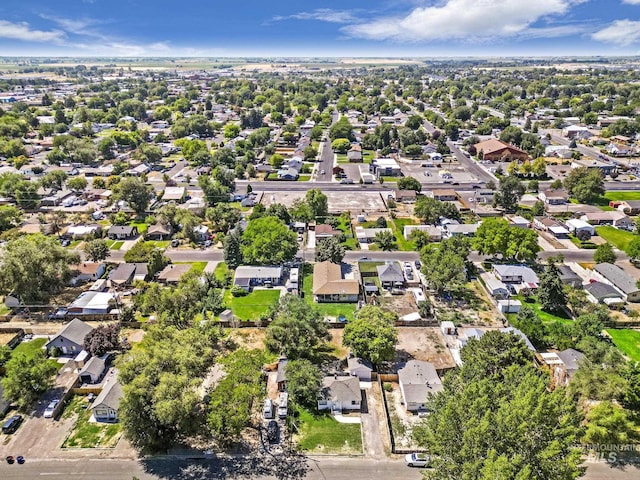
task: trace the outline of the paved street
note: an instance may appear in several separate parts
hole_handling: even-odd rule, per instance
[[[330,182],[332,178],[332,172],[334,160],[334,154],[331,148],[331,141],[327,138],[322,144],[321,152],[319,161],[317,168],[316,182]],[[306,188],[312,188],[310,185]]]

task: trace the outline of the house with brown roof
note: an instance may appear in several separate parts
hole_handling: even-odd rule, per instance
[[[358,280],[352,279],[344,279],[342,275],[342,270],[341,265],[326,261],[315,264],[313,275],[313,288],[312,292],[317,303],[330,302],[357,302],[360,291],[360,286]]]
[[[482,152],[482,159],[490,161],[511,161],[515,160],[522,161],[529,159],[528,153],[514,146],[496,139],[489,139],[474,145],[480,157],[480,152]]]
[[[445,201],[454,201],[458,200],[458,197],[456,191],[452,189],[434,189],[432,192],[434,200]]]
[[[331,237],[336,237],[341,235],[343,233],[339,230],[335,230],[331,225],[325,224],[315,225],[315,236],[317,241]]]
[[[170,239],[173,233],[173,227],[169,224],[157,223],[153,225],[148,227],[146,234],[146,238],[150,240],[161,240],[159,241]]]
[[[85,262],[69,267],[75,273],[75,277],[71,281],[72,285],[98,280],[103,276],[106,270],[106,264],[102,262]]]
[[[158,282],[165,283],[178,283],[184,274],[185,275],[192,268],[192,264],[170,264],[165,267],[158,275]]]
[[[414,190],[398,190],[395,194],[395,198],[397,202],[404,203],[415,203],[417,198],[417,192]]]
[[[361,163],[363,160],[362,147],[358,144],[353,144],[350,149],[347,153],[347,157],[350,163]]]

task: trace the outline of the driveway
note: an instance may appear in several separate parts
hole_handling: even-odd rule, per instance
[[[381,422],[384,422],[384,416],[382,408],[382,401],[378,383],[367,384],[368,388],[362,389],[362,403],[361,424],[363,439],[363,450],[365,457],[380,459],[387,455],[390,450],[389,446],[385,447],[388,435],[383,423],[381,428]]]

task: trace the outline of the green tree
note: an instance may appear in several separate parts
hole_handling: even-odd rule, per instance
[[[435,199],[431,197],[423,196],[419,196],[416,201],[414,209],[414,213],[424,224],[435,224],[439,222],[440,217],[444,217],[454,219],[460,219],[460,214],[453,204]]]
[[[351,142],[346,138],[338,138],[334,140],[333,140],[331,144],[331,146],[332,150],[338,153],[344,154],[348,151],[351,145]]]
[[[69,265],[79,263],[79,255],[62,248],[55,238],[39,234],[17,238],[10,241],[5,245],[0,265],[0,291],[5,294],[13,294],[27,304],[46,300],[50,295],[64,287],[72,279],[72,272]]]
[[[505,258],[509,258],[518,260],[534,261],[540,249],[536,232],[530,229],[524,229],[512,226],[504,219],[500,218],[491,218],[484,221],[478,229],[475,236],[472,241],[472,247],[481,254],[492,255],[500,254]]]
[[[290,260],[294,258],[298,249],[297,238],[296,234],[285,225],[280,219],[271,216],[267,216],[250,221],[246,229],[242,235],[242,256],[247,264],[277,265]]]
[[[242,216],[240,209],[234,207],[226,203],[220,203],[212,207],[206,208],[205,215],[206,219],[211,222],[215,231],[227,232],[241,220]]]
[[[604,177],[600,169],[590,169],[586,167],[579,167],[571,169],[564,181],[564,186],[568,193],[574,197],[581,203],[587,203],[592,201],[604,194],[605,190],[604,185]]]
[[[224,260],[227,264],[229,268],[234,269],[243,263],[242,246],[242,233],[240,229],[236,228],[225,237],[224,244]]]
[[[6,364],[6,375],[1,381],[5,397],[9,400],[17,404],[21,409],[25,409],[29,406],[44,392],[52,386],[52,377],[57,371],[56,366],[47,361],[45,354],[40,350],[31,355],[23,353],[16,353]]]
[[[43,188],[48,188],[54,190],[62,190],[68,178],[66,173],[61,170],[53,170],[46,173],[44,177],[40,180],[40,184],[41,184]]]
[[[12,205],[4,205],[0,207],[0,232],[6,231],[19,225],[22,220],[22,211],[16,207]]]
[[[307,191],[305,195],[305,201],[309,206],[316,220],[324,220],[328,215],[328,198],[320,189],[316,188]]]
[[[617,257],[610,243],[605,243],[598,245],[594,253],[594,261],[597,263],[615,263]]]
[[[150,200],[150,188],[140,179],[136,177],[128,177],[121,180],[118,184],[118,198],[125,201],[138,215],[143,215],[149,206]]]
[[[347,138],[350,142],[354,140],[352,129],[352,127],[347,117],[341,117],[336,123],[331,126],[329,132],[329,136],[332,141],[339,138]]]
[[[513,325],[525,334],[536,348],[544,348],[546,345],[546,331],[543,323],[536,311],[531,305],[524,304],[518,313],[515,320],[511,321]]]
[[[560,312],[567,303],[567,299],[559,273],[558,269],[553,263],[549,263],[545,268],[544,272],[539,276],[539,286],[537,292],[537,296],[541,306],[542,310],[549,312]]]
[[[322,373],[318,367],[306,359],[293,360],[287,364],[287,390],[290,395],[293,402],[312,411],[317,407],[317,399],[322,383]]]
[[[402,177],[397,181],[397,186],[399,190],[413,190],[417,192],[421,191],[422,186],[418,180],[413,177]]]
[[[511,175],[501,178],[499,186],[494,198],[494,203],[500,206],[508,213],[512,213],[516,211],[518,203],[522,195],[524,195],[526,189],[517,177]]]
[[[225,139],[232,139],[237,137],[241,130],[240,126],[236,124],[230,124],[232,123],[228,124],[224,127],[224,135]]]
[[[441,293],[448,290],[457,288],[466,282],[466,267],[465,263],[468,253],[468,247],[460,249],[455,246],[454,239],[449,239],[444,241],[439,245],[426,245],[422,250],[420,256],[423,265],[421,270],[431,289]]]
[[[640,257],[640,236],[636,236],[627,244],[626,252],[632,262],[636,262]],[[0,224],[1,226],[1,221]]]
[[[583,440],[583,443],[593,445],[619,445],[632,443],[636,437],[635,425],[628,412],[624,409],[610,401],[606,400],[592,408],[586,415],[587,422],[587,426]]]
[[[333,263],[340,264],[344,258],[345,252],[344,248],[336,237],[328,237],[328,238],[320,240],[316,246],[315,257],[316,262],[320,262],[329,261]]]
[[[316,352],[330,337],[325,323],[322,314],[303,299],[292,295],[286,295],[280,299],[277,315],[267,328],[265,342],[266,347],[272,352],[284,355],[291,360],[302,358],[314,358]]]
[[[85,177],[78,176],[73,178],[72,178],[67,181],[67,187],[71,190],[75,191],[76,192],[81,192],[87,187],[88,183]]]
[[[393,250],[397,248],[395,241],[395,237],[392,232],[388,231],[389,230],[385,230],[376,233],[374,237],[374,243],[383,251],[389,251]]]
[[[354,355],[366,359],[374,365],[379,366],[384,362],[394,360],[396,352],[395,348],[398,341],[398,334],[393,322],[397,319],[397,315],[374,306],[365,306],[356,313],[354,321],[348,323],[345,327],[342,340],[343,346],[350,348]]]
[[[548,377],[533,366],[530,355],[522,341],[511,335],[488,331],[480,340],[472,340],[462,351],[464,365],[443,378],[443,391],[431,397],[429,404],[430,415],[414,431],[414,435],[420,445],[429,449],[433,459],[432,468],[424,474],[427,479],[467,479],[472,480],[542,478],[550,480],[564,480],[578,477],[581,452],[574,446],[581,436],[580,418],[575,404],[561,387],[550,392]],[[464,352],[475,343],[472,356]],[[502,345],[505,341],[511,345],[506,351]],[[518,339],[514,345],[510,337]]]
[[[94,239],[96,240],[89,241],[84,244],[83,250],[88,260],[95,262],[99,262],[104,260],[110,256],[110,250],[105,240],[99,239]]]

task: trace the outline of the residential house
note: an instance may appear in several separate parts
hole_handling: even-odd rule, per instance
[[[610,284],[597,281],[594,280],[585,285],[584,287],[588,300],[595,304],[604,304],[608,305],[613,304],[619,304],[624,303],[621,293]]]
[[[599,212],[589,212],[584,214],[580,219],[589,223],[592,225],[608,225],[627,230],[631,230],[635,227],[632,219],[622,212],[618,211],[601,211]]]
[[[390,288],[403,287],[405,284],[405,278],[401,267],[399,263],[394,261],[388,261],[383,265],[379,265],[376,267],[379,279],[383,288],[392,289]]]
[[[108,237],[113,240],[125,240],[130,239],[138,235],[138,230],[136,226],[126,226],[112,225],[109,229],[107,233]]]
[[[103,276],[106,270],[106,264],[102,262],[85,262],[83,263],[71,266],[70,269],[76,274],[71,281],[72,285],[98,280]]]
[[[355,229],[356,237],[359,243],[374,243],[375,239],[375,235],[381,232],[386,231],[390,233],[393,233],[390,228],[366,228],[358,226]]]
[[[234,285],[241,287],[248,291],[255,286],[276,286],[281,284],[282,280],[282,268],[275,266],[240,266],[236,268],[234,279]]]
[[[573,271],[570,266],[563,264],[558,265],[559,277],[563,284],[571,286],[575,288],[582,288],[582,278]]]
[[[430,396],[439,392],[443,389],[442,383],[433,364],[428,362],[414,360],[410,360],[402,368],[398,370],[398,378],[404,405],[408,411],[425,410]]]
[[[569,195],[565,190],[561,189],[548,189],[542,191],[538,193],[538,198],[546,204],[553,205],[563,205],[569,202]]]
[[[395,194],[395,200],[400,203],[415,203],[417,199],[417,195],[416,191],[412,190],[398,190]]]
[[[88,362],[81,369],[78,374],[81,382],[85,384],[97,384],[102,380],[107,368],[105,357],[94,357],[96,356],[90,358]]]
[[[277,171],[277,178],[280,180],[288,180],[290,181],[297,180],[299,176],[299,170],[289,167],[287,168],[283,168]]]
[[[183,203],[186,198],[186,187],[170,186],[166,186],[162,196],[162,200],[167,201],[174,201],[179,203]]]
[[[368,361],[361,358],[357,357],[350,356],[347,360],[347,367],[351,376],[357,377],[361,381],[370,382],[372,376],[373,368],[372,364]]]
[[[542,353],[541,355],[544,361],[551,369],[552,375],[556,385],[568,385],[572,378],[578,370],[580,363],[585,356],[580,352],[571,348],[560,352],[555,352]]]
[[[588,232],[592,237],[596,232],[594,227],[589,223],[583,220],[577,219],[568,219],[565,223],[570,233],[577,235],[579,232],[584,231]]]
[[[123,396],[123,390],[121,385],[118,381],[116,375],[112,375],[105,383],[101,392],[95,399],[91,408],[92,414],[96,421],[101,422],[114,422],[118,421],[118,412],[121,400]]]
[[[504,299],[509,298],[510,294],[505,284],[490,273],[485,272],[480,274],[480,277],[490,295],[498,299]]]
[[[450,238],[455,236],[459,236],[474,237],[480,225],[479,222],[475,224],[447,224],[442,227],[442,236],[445,238]]]
[[[341,266],[328,261],[316,263],[314,266],[313,277],[313,293],[315,301],[319,303],[330,302],[357,302],[359,297],[360,289],[359,281],[355,279],[343,279]]]
[[[68,313],[74,315],[95,315],[108,314],[115,306],[115,298],[113,294],[107,292],[91,291],[87,291],[80,294],[68,307]]]
[[[440,229],[432,225],[405,225],[403,228],[403,235],[406,240],[411,240],[411,233],[414,231],[422,231],[428,236],[430,241],[440,241],[442,238],[442,233]]]
[[[505,283],[511,283],[520,284],[524,287],[533,289],[537,288],[539,280],[535,272],[529,267],[522,265],[499,265],[493,264],[493,272],[499,280]]]
[[[592,135],[588,128],[583,126],[575,125],[570,125],[562,129],[562,133],[566,138],[573,139],[585,139],[591,137]]]
[[[210,237],[209,227],[205,225],[198,225],[193,228],[193,234],[196,240],[196,242],[203,242],[209,239]]]
[[[149,226],[145,236],[149,240],[157,240],[161,241],[170,239],[173,234],[173,227],[169,224],[156,223],[156,224]]]
[[[621,268],[611,263],[601,263],[594,266],[593,271],[606,283],[610,284],[620,292],[624,300],[630,302],[640,302],[640,290],[637,285],[635,280]]]
[[[477,328],[463,328],[458,330],[458,337],[456,343],[457,348],[460,349],[464,348],[471,339],[479,340],[484,334],[486,332]]]
[[[338,237],[342,235],[342,231],[333,229],[332,225],[324,224],[320,224],[315,226],[315,234],[316,242],[327,238],[334,237]]]
[[[184,275],[191,270],[192,266],[191,264],[170,264],[165,267],[158,275],[157,280],[161,283],[170,283],[177,284]]]
[[[478,156],[482,151],[482,159],[488,161],[524,161],[530,158],[529,157],[528,153],[514,146],[493,138],[477,143],[475,146]]]
[[[617,168],[616,164],[606,162],[598,160],[592,159],[581,159],[579,160],[573,160],[571,164],[571,168],[585,167],[589,169],[600,169],[605,176],[611,174],[615,172]]]
[[[351,148],[350,149],[347,153],[347,157],[350,163],[361,163],[363,160],[362,147],[358,144],[352,144]]]
[[[65,235],[72,238],[81,239],[96,235],[101,232],[102,228],[99,224],[90,224],[86,225],[75,225],[69,226],[66,230]]]
[[[136,264],[130,263],[120,263],[117,267],[109,272],[108,279],[113,285],[120,287],[126,285],[130,285],[133,281],[134,276],[136,269]]]
[[[432,191],[432,195],[435,200],[444,201],[458,201],[458,196],[455,190],[451,189],[435,189]]]
[[[323,378],[322,384],[318,400],[318,410],[331,410],[333,414],[340,414],[344,412],[355,411],[360,411],[362,396],[359,379],[353,376],[328,376]]]
[[[83,350],[84,340],[87,334],[94,330],[94,328],[88,324],[76,318],[63,327],[56,335],[45,344],[45,347],[47,351],[57,348],[64,355],[74,355]]]
[[[534,227],[539,230],[544,231],[551,233],[554,237],[559,238],[567,238],[569,232],[566,227],[554,219],[547,217],[534,217]]]
[[[621,211],[627,215],[636,215],[640,214],[640,200],[626,200],[618,202],[617,209]]]
[[[146,281],[149,275],[148,264],[149,263],[134,263],[135,267],[135,273],[134,271],[133,281]]]
[[[521,216],[517,215],[513,215],[513,216],[506,217],[510,224],[518,228],[529,228],[530,224],[529,220]]]

